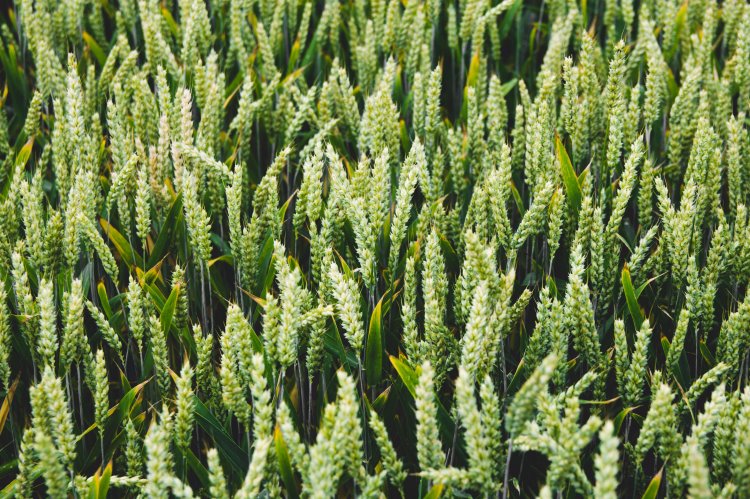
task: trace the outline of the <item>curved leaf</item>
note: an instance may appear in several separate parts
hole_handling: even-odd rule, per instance
[[[277,425],[274,431],[274,440],[277,459],[279,467],[279,472],[284,483],[286,494],[287,492],[287,497],[294,498],[298,497],[297,485],[294,476],[288,453],[288,450],[279,426]]]
[[[381,332],[381,324],[382,316],[381,312],[383,299],[381,299],[375,307],[371,315],[367,340],[365,356],[365,361],[366,377],[368,385],[373,386],[380,382],[382,374],[382,362],[383,350]]]
[[[415,390],[418,380],[418,376],[415,370],[400,359],[391,355],[389,357],[390,361],[404,385],[414,398],[415,396]]]
[[[555,134],[555,148],[557,157],[560,164],[561,172],[566,191],[566,197],[570,206],[573,210],[574,216],[577,216],[582,200],[582,193],[579,181],[567,152],[559,136]]]
[[[106,220],[104,218],[100,218],[100,223],[105,233],[114,246],[123,261],[130,267],[137,265],[136,260],[137,256],[133,251],[131,246],[125,237]]]
[[[663,467],[653,478],[649,484],[645,492],[642,497],[642,499],[654,499],[657,497],[659,489],[660,489],[663,470]]]
[[[621,276],[621,281],[627,304],[633,322],[637,330],[641,328],[641,326],[645,319],[644,315],[638,303],[636,292],[633,286],[630,273],[626,265],[625,267],[624,265]]]

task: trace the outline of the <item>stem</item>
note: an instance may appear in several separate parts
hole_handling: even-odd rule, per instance
[[[369,451],[367,441],[367,434],[366,430],[367,424],[367,415],[365,401],[365,391],[363,377],[363,371],[361,359],[358,364],[359,376],[360,393],[362,409],[363,427],[363,445],[364,449],[365,461],[368,462],[369,460]]]
[[[84,428],[83,417],[82,391],[81,377],[80,368],[80,363],[76,363],[77,377],[78,392],[79,410],[79,416],[80,426],[82,430]],[[84,452],[85,452],[85,440],[81,441]]]
[[[207,332],[206,302],[205,297],[205,281],[203,267],[203,262],[199,261],[200,274],[201,284],[201,302],[202,308],[203,330]]]
[[[697,378],[698,374],[699,350],[698,329],[697,327],[694,327],[694,331],[695,351],[695,358],[694,363],[695,375]]]
[[[455,449],[457,437],[458,429],[458,424],[454,425],[454,432],[448,458],[448,466],[452,466],[455,454]]]
[[[308,412],[307,419],[308,422],[307,435],[309,441],[310,429],[312,426],[312,405],[313,397],[312,393],[313,383],[312,377],[308,375],[308,404],[307,408]]]
[[[306,415],[307,413],[305,399],[305,393],[302,387],[302,375],[299,360],[295,361],[295,373],[296,381],[298,388],[300,400],[300,408],[302,424],[303,429],[307,430],[308,424],[306,420]]]
[[[210,315],[208,316],[209,322],[208,321],[209,328],[208,332],[213,331],[213,301],[211,289],[210,279],[210,275],[209,273],[208,286],[209,311],[208,314]],[[205,331],[204,334],[208,334]]]
[[[507,377],[505,357],[504,346],[504,340],[502,337],[502,330],[501,332],[500,342],[501,352],[501,369],[503,385],[503,396],[505,397],[507,394]]]
[[[509,468],[511,460],[512,450],[512,437],[509,436],[508,441],[507,453],[504,473],[503,488],[503,499],[507,499],[508,492],[509,474]]]

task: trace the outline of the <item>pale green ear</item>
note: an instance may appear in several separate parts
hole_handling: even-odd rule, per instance
[[[615,435],[614,426],[611,420],[607,420],[602,427],[599,433],[599,451],[594,460],[595,464],[595,482],[594,493],[595,497],[601,497],[612,499],[617,498],[617,489],[619,485],[619,449],[620,439]]]

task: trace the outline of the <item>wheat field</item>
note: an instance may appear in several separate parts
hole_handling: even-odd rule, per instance
[[[0,13],[0,497],[436,498],[583,497],[750,497],[750,120],[750,3],[735,0],[17,0]]]

